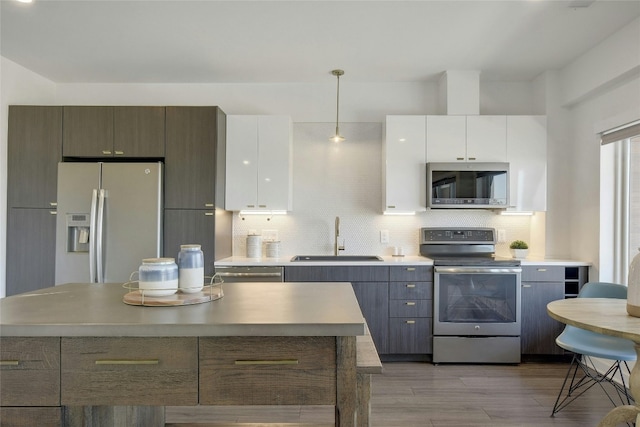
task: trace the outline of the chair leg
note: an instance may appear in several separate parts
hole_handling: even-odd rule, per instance
[[[617,393],[622,404],[631,404],[632,400],[623,377],[622,369],[620,361],[615,361],[604,374],[598,373],[589,357],[574,354],[570,365],[552,411],[552,417],[561,410],[583,394],[596,384],[599,385],[613,405],[617,405],[602,383],[607,382],[611,383]],[[622,385],[618,384],[613,379],[618,372],[622,381]],[[564,391],[570,375],[571,375],[571,381],[567,389],[566,396],[562,397]],[[576,380],[578,369],[582,370],[582,377]],[[628,365],[624,362],[625,368],[629,371]],[[581,360],[582,356],[586,361]]]

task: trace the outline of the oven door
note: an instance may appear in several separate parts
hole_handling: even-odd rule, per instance
[[[514,267],[504,268],[491,266],[481,267],[450,267],[436,266],[434,272],[434,336],[519,336],[521,329],[521,268]]]

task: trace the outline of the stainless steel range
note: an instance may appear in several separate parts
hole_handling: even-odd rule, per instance
[[[502,259],[495,256],[495,230],[491,228],[421,228],[420,253],[434,260],[433,363],[520,363],[521,303],[521,269],[519,260],[507,258]]]

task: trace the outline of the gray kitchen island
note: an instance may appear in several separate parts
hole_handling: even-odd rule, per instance
[[[130,292],[119,284],[67,284],[0,299],[0,417],[9,424],[26,425],[33,419],[40,425],[94,425],[110,425],[121,422],[164,426],[164,406],[227,405],[336,405],[336,425],[351,426],[356,424],[356,336],[365,334],[365,323],[350,283],[236,283],[224,284],[224,298],[195,305],[153,307],[124,304],[123,296]]]

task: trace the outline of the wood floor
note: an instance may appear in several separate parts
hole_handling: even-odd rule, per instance
[[[552,418],[549,416],[568,366],[563,363],[523,363],[517,366],[505,365],[434,365],[430,363],[385,363],[383,375],[374,375],[372,387],[372,427],[411,427],[415,426],[446,427],[539,427],[543,426],[576,427],[596,426],[598,422],[613,406],[597,386]],[[292,406],[272,408],[271,407],[167,407],[166,418],[168,427],[178,423],[193,423],[202,422],[216,426],[239,426],[233,423],[281,423],[285,425],[313,423],[333,425],[333,407],[302,407]],[[255,427],[262,424],[248,424]]]

